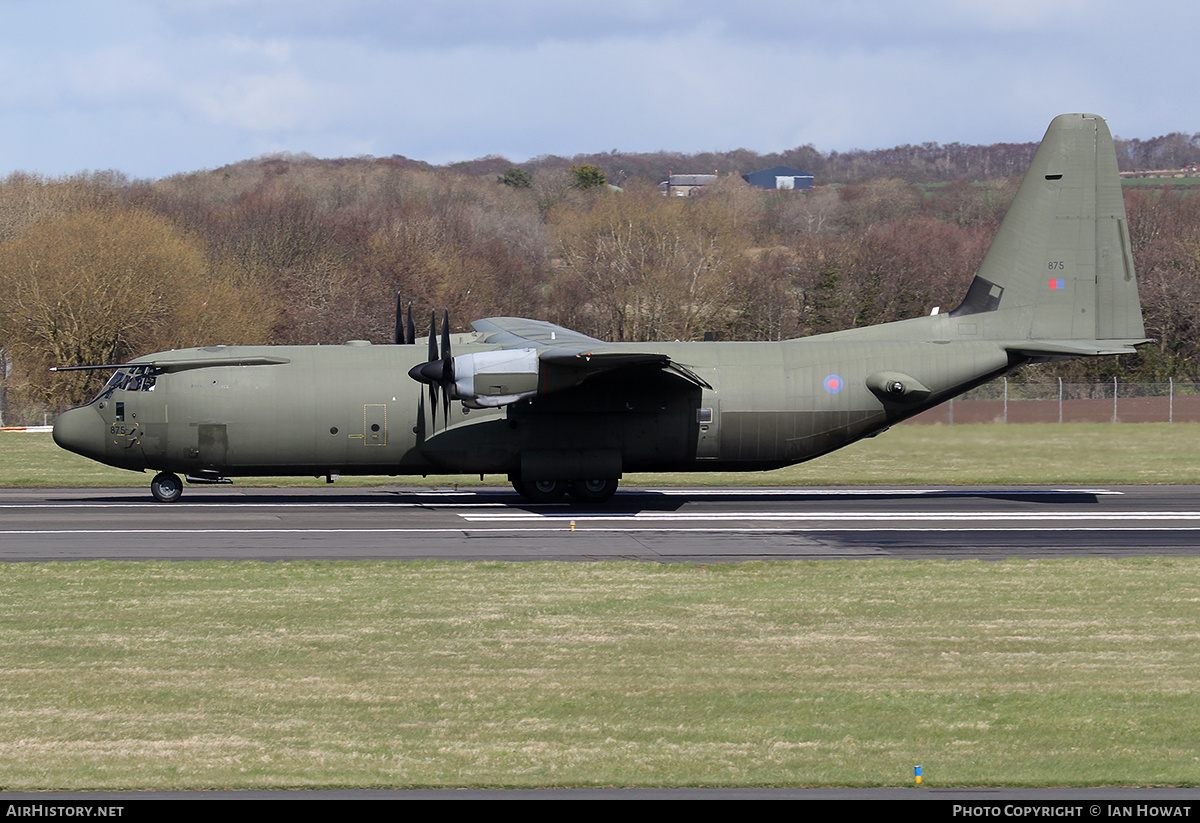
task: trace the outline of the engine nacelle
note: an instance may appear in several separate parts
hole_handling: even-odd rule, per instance
[[[537,348],[524,348],[490,351],[454,356],[454,397],[461,400],[469,406],[482,407],[498,407],[510,404],[538,393],[540,363]]]

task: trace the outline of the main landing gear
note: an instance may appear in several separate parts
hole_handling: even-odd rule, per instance
[[[167,503],[175,502],[180,498],[183,488],[183,483],[177,475],[167,472],[160,472],[153,479],[151,483],[151,493],[158,502]]]
[[[556,502],[568,493],[579,503],[603,503],[612,498],[617,489],[619,481],[615,478],[578,480],[572,482],[547,480],[531,481],[513,480],[513,487],[531,503],[543,503]]]

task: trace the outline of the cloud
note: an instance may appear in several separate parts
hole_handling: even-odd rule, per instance
[[[1200,128],[1195,110],[1179,105],[1196,88],[1197,70],[1177,57],[1191,50],[1186,26],[1158,25],[1155,38],[1128,38],[1129,11],[1108,0],[983,0],[763,2],[732,5],[722,0],[611,0],[607,3],[465,0],[426,4],[349,0],[333,4],[308,0],[119,0],[99,5],[74,0],[16,5],[0,40],[0,69],[10,80],[0,91],[8,128],[0,137],[0,166],[54,173],[115,166],[136,175],[161,175],[234,161],[277,149],[334,157],[368,151],[445,162],[499,153],[518,161],[544,153],[747,148],[768,152],[810,142],[823,150],[879,147],[909,142],[1035,141],[1050,118],[1061,111],[1091,110],[1107,115],[1119,134],[1143,136]],[[1190,17],[1188,6],[1152,0],[1138,11],[1169,23]]]

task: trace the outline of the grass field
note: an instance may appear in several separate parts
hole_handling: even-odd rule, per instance
[[[773,472],[709,474],[629,474],[623,481],[624,485],[739,484],[779,485],[946,484],[1087,484],[1200,483],[1200,423],[1044,424],[903,425],[811,462]],[[49,434],[0,433],[0,486],[58,487],[149,486],[150,475],[109,468],[56,448]],[[479,484],[478,475],[451,477],[379,477],[361,478],[343,477],[339,484],[376,485],[383,483],[418,485]],[[238,485],[324,485],[323,478],[238,478]],[[508,484],[502,476],[492,476],[486,482]]]
[[[927,785],[1199,785],[1200,560],[980,562],[847,561],[700,566],[617,563],[50,563],[0,566],[5,595],[0,611],[0,786],[5,789],[410,786],[643,786],[906,785],[921,764]]]
[[[1199,785],[1200,559],[1125,560],[788,562],[714,565],[398,562],[39,563],[0,566],[0,789],[492,786],[911,785],[913,766],[923,766],[925,785]],[[785,484],[1088,484],[1200,482],[1200,424],[904,426],[807,465],[760,475],[633,476],[626,483],[690,481]],[[47,435],[0,434],[0,481],[5,485],[144,485],[150,476],[110,470],[57,450]]]

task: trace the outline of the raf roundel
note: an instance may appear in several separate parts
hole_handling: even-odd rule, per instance
[[[824,379],[824,387],[827,392],[832,394],[836,394],[840,392],[844,386],[844,382],[840,376],[836,374],[831,374]]]

